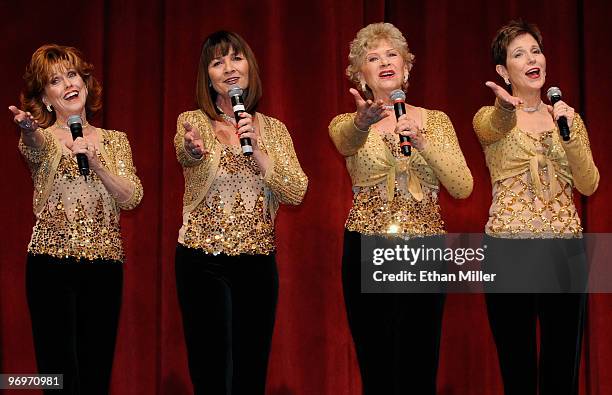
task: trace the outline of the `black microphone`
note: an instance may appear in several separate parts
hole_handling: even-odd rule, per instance
[[[82,128],[82,121],[79,115],[73,115],[68,118],[67,123],[70,129],[72,136],[73,140],[79,137],[83,137]],[[89,172],[89,165],[87,157],[85,154],[80,153],[76,155],[80,174],[84,176],[86,181]]]
[[[240,114],[246,111],[243,98],[243,90],[236,85],[234,85],[229,88],[228,95],[230,96],[233,109],[237,125],[241,118]],[[253,149],[251,139],[247,137],[241,137],[240,142],[242,149],[243,155],[248,156],[253,154]]]
[[[562,116],[557,120],[557,124],[563,141],[570,141],[570,131],[567,120],[566,116]],[[562,99],[562,95],[561,90],[557,87],[550,87],[547,92],[547,96],[552,105],[553,105]]]
[[[393,100],[395,113],[397,119],[406,113],[405,107],[405,103],[406,95],[401,89],[397,89],[392,91],[390,95],[390,99]],[[400,145],[401,151],[404,156],[411,156],[411,147],[412,145],[409,136],[400,135]]]

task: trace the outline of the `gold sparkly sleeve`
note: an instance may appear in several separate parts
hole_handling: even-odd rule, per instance
[[[116,132],[116,143],[114,147],[116,151],[114,156],[115,164],[117,171],[117,175],[128,180],[133,185],[133,192],[129,199],[121,202],[117,201],[119,207],[124,210],[131,210],[138,206],[143,196],[143,188],[140,180],[136,173],[136,169],[133,162],[131,147],[126,134],[122,132]]]
[[[427,125],[432,128],[425,131],[428,139],[428,143],[425,149],[419,153],[432,168],[437,178],[449,193],[455,198],[461,199],[466,198],[471,194],[473,187],[473,178],[460,148],[456,134],[451,121],[446,114],[440,111],[428,111],[428,116],[433,118],[428,120]]]
[[[39,164],[49,160],[55,156],[60,149],[55,139],[49,130],[41,128],[37,130],[43,134],[43,144],[38,148],[26,145],[20,137],[18,148],[30,167],[35,168]]]
[[[174,138],[174,142],[177,159],[183,167],[193,167],[203,163],[208,163],[208,161],[203,160],[204,156],[196,158],[186,151],[184,143],[184,137],[186,132],[183,124],[187,122],[198,129],[202,135],[204,131],[201,128],[201,121],[197,115],[197,111],[189,111],[180,114],[177,119],[177,131]]]
[[[338,151],[345,157],[354,155],[365,143],[368,137],[370,129],[364,132],[356,128],[353,121],[354,117],[354,114],[347,114],[349,113],[336,116],[331,122],[329,126],[329,134]]]
[[[598,169],[595,165],[590,147],[590,143],[585,125],[579,114],[576,113],[574,118],[572,127],[570,131],[570,139],[567,143],[563,142],[562,145],[565,150],[572,173],[573,180],[577,190],[585,196],[589,196],[595,192],[599,184],[600,176]]]
[[[272,161],[272,165],[267,171],[264,177],[264,181],[267,187],[272,191],[278,202],[285,204],[297,205],[301,203],[307,189],[308,183],[308,179],[301,167],[297,158],[291,138],[284,124],[280,121],[268,118],[270,130],[266,131],[268,135],[266,142],[266,147]]]
[[[481,108],[474,117],[473,122],[473,126],[478,138],[482,145],[489,145],[505,137],[516,125],[516,110],[509,110],[502,107],[496,99],[495,106],[486,106]]]

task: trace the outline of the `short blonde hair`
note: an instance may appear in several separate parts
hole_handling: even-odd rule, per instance
[[[392,23],[373,23],[361,29],[357,34],[355,38],[350,45],[349,60],[349,64],[346,70],[346,74],[351,81],[360,89],[360,82],[361,68],[364,62],[367,50],[373,48],[379,41],[384,40],[388,41],[391,45],[399,51],[406,65],[408,72],[412,69],[415,57],[410,51],[406,40],[402,33]],[[407,80],[402,87],[405,90],[408,86]],[[371,96],[371,92],[368,87],[368,92],[364,92]]]

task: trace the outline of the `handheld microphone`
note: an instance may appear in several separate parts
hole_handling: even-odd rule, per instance
[[[400,89],[393,90],[390,95],[390,99],[394,101],[394,109],[397,120],[398,118],[406,113],[405,106],[405,102],[406,96],[404,92]],[[409,137],[407,136],[400,135],[400,145],[401,151],[404,156],[411,156],[411,147],[412,145]]]
[[[241,118],[240,114],[246,111],[243,98],[243,90],[236,85],[234,85],[229,88],[228,95],[230,96],[233,109],[237,125]],[[253,154],[253,149],[251,139],[247,137],[241,137],[240,142],[242,149],[243,155],[248,156]]]
[[[570,131],[567,120],[566,116],[562,116],[557,120],[557,124],[563,141],[570,141]],[[553,106],[556,103],[562,99],[562,94],[561,90],[557,87],[550,87],[547,92],[547,97]]]
[[[82,121],[79,115],[73,115],[68,118],[67,123],[70,129],[72,136],[73,140],[79,137],[83,137],[82,128]],[[86,181],[89,172],[89,165],[88,160],[85,154],[80,153],[76,155],[80,174],[84,176]]]

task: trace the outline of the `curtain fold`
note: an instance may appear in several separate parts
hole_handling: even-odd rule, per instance
[[[489,45],[497,29],[511,19],[523,17],[541,27],[547,61],[547,84],[561,87],[565,100],[583,115],[589,131],[594,158],[602,176],[599,189],[592,197],[576,199],[588,232],[610,232],[612,217],[607,199],[611,192],[612,163],[606,160],[612,138],[606,127],[610,84],[609,23],[612,7],[603,1],[525,1],[490,2],[482,0],[451,1],[375,0],[290,2],[280,0],[208,2],[199,0],[149,1],[92,0],[85,2],[61,1],[1,2],[2,104],[17,105],[24,69],[36,47],[51,42],[78,47],[95,67],[95,76],[103,83],[104,109],[93,125],[127,132],[144,189],[143,203],[135,211],[122,214],[122,226],[127,255],[122,310],[113,374],[113,395],[191,394],[186,356],[174,279],[174,251],[181,220],[183,181],[172,143],[179,112],[195,109],[195,82],[202,38],[218,29],[235,30],[250,43],[259,63],[264,92],[259,111],[284,121],[291,133],[298,157],[311,182],[302,206],[281,208],[277,221],[278,260],[280,281],[279,305],[268,376],[268,395],[359,395],[359,373],[344,309],[340,271],[343,226],[351,204],[351,184],[343,161],[329,140],[327,126],[336,114],[355,111],[345,72],[350,41],[364,24],[385,20],[394,23],[405,35],[416,58],[407,95],[408,103],[448,113],[474,178],[474,193],[466,200],[455,200],[442,192],[442,214],[449,232],[480,232],[486,223],[492,190],[482,151],[472,128],[472,117],[480,107],[494,102],[485,80],[499,81],[490,59]],[[0,159],[5,176],[0,213],[0,370],[4,373],[31,373],[36,371],[29,319],[25,297],[25,253],[34,221],[31,206],[32,186],[28,170],[17,150],[18,132],[7,109],[0,121],[3,154]],[[495,347],[490,334],[482,295],[449,295],[446,303],[439,376],[440,395],[497,395],[502,393]],[[582,395],[603,395],[612,392],[612,375],[606,367],[612,356],[612,342],[607,334],[612,328],[612,298],[608,295],[591,295],[581,375]]]

